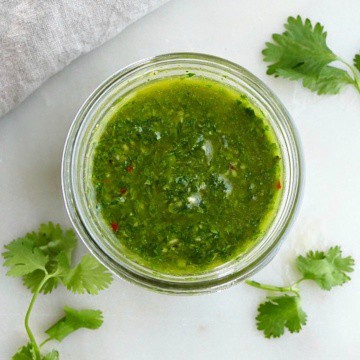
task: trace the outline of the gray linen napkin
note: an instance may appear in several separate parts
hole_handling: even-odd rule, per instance
[[[167,1],[168,0],[0,0],[0,117],[22,101],[47,79],[70,63],[74,59],[100,45],[117,34],[128,25]]]

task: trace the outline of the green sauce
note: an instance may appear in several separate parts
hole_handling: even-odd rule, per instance
[[[275,215],[281,191],[282,164],[279,147],[271,129],[259,111],[252,108],[244,95],[220,83],[194,76],[186,76],[162,80],[147,84],[131,92],[117,104],[110,114],[96,145],[93,162],[92,179],[96,197],[97,208],[104,220],[117,237],[120,247],[125,249],[128,257],[149,268],[174,275],[197,274],[213,268],[233,259],[255,245]]]

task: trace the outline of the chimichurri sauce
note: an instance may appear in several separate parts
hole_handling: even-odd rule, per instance
[[[251,108],[245,96],[226,86],[213,81],[195,76],[184,76],[153,82],[134,90],[117,104],[98,139],[93,160],[92,180],[96,196],[97,208],[122,247],[130,258],[149,268],[174,275],[197,274],[222,264],[234,258],[254,245],[275,215],[281,187],[282,163],[279,149],[272,131],[259,112]]]

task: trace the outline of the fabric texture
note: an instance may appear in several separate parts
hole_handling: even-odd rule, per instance
[[[81,55],[88,52],[116,35],[128,25],[166,2],[166,0],[27,0],[0,0],[0,117],[22,101],[47,79]]]

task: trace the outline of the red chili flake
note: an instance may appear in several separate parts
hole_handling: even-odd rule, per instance
[[[119,227],[118,223],[114,222],[112,224],[111,222],[111,227],[114,232],[116,232],[119,228]]]
[[[230,171],[231,170],[235,170],[236,169],[234,165],[230,163],[229,166]]]
[[[276,185],[276,189],[281,189],[282,187],[281,181],[279,179]]]
[[[129,173],[133,171],[134,167],[135,166],[131,165],[126,167],[126,171]]]
[[[121,188],[119,192],[120,192],[121,195],[123,195],[127,193],[127,189],[125,188]]]

